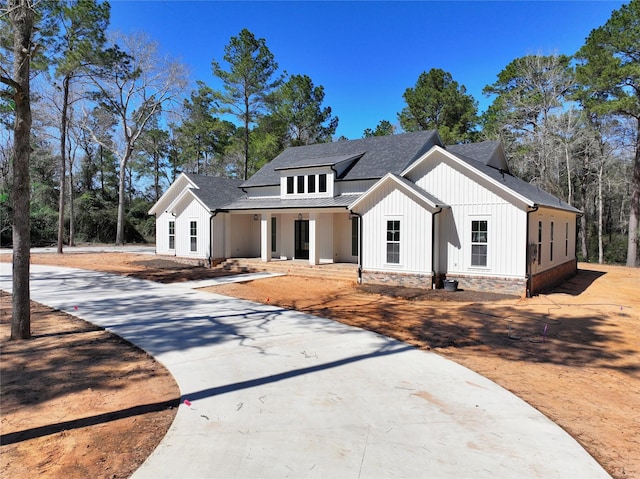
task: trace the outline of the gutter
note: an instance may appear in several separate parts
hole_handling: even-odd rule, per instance
[[[358,271],[357,269],[358,275],[358,281],[357,279],[358,284],[362,284],[362,264],[363,266],[362,257],[362,247],[363,243],[362,226],[362,217],[360,214],[356,213],[349,209],[351,217],[358,217]]]
[[[435,289],[436,283],[436,275],[437,273],[434,268],[435,260],[435,227],[436,215],[440,214],[443,210],[443,207],[439,206],[437,211],[432,214],[432,225],[431,244],[432,252],[431,256],[432,272],[432,289]]]
[[[526,297],[531,299],[532,295],[532,278],[531,265],[532,267],[531,255],[529,239],[530,229],[530,214],[536,212],[539,208],[539,204],[534,204],[532,209],[527,209],[526,234],[526,239],[525,243],[526,247],[526,253],[525,257],[526,265],[525,269],[526,273]]]
[[[210,211],[210,234],[209,249],[209,253],[208,257],[209,267],[211,268],[213,264],[213,221],[215,217],[218,213],[218,210],[214,210],[212,215]]]

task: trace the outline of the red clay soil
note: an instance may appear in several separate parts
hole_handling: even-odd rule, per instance
[[[513,392],[553,420],[575,437],[616,479],[640,477],[640,297],[640,270],[622,267],[581,264],[579,274],[557,290],[529,299],[507,297],[467,291],[456,293],[359,286],[352,282],[287,276],[206,288],[211,291],[307,312],[382,333],[424,349],[429,349],[480,373]],[[82,381],[82,387],[61,390],[55,402],[38,399],[37,384],[22,384],[18,391],[5,393],[5,362],[7,342],[3,331],[2,356],[2,434],[7,435],[6,424],[13,424],[17,417],[42,416],[43,424],[56,424],[74,417],[95,416],[94,401],[103,407],[111,406],[111,400],[79,400],[75,394],[88,389],[104,391],[120,390],[133,383],[136,392],[113,410],[138,406],[141,391],[152,391],[145,383],[149,374],[133,374],[148,367],[132,358],[126,361],[132,378],[123,372],[120,379],[109,380],[65,374]],[[34,255],[33,263],[58,264],[98,270],[166,282],[206,278],[214,273],[206,268],[187,266],[153,257],[129,254],[97,254]],[[32,439],[19,442],[21,458],[33,456],[31,472],[50,477],[62,477],[52,471],[62,463],[76,464],[91,448],[71,438],[83,429],[78,428],[45,437],[63,452],[46,454]],[[83,469],[84,475],[67,477],[125,477],[105,474],[105,467],[114,468],[116,463],[125,461],[106,451],[107,441],[97,442],[105,459]],[[21,360],[22,371],[48,364],[56,349],[50,345]],[[0,468],[3,477],[23,477],[4,452],[12,445],[3,446]],[[109,435],[116,444],[132,434],[117,427]],[[156,399],[144,398],[144,404],[176,399],[178,393],[173,390]],[[78,342],[85,346],[84,353],[71,351],[66,355],[83,354],[97,344],[81,336]],[[43,368],[38,380],[55,373],[49,368]],[[118,421],[100,424],[104,433]],[[35,403],[25,415],[20,405]],[[111,357],[120,357],[124,353],[116,352]],[[141,450],[148,454],[153,446]],[[139,361],[149,361],[141,354]],[[40,414],[32,415],[36,406]]]

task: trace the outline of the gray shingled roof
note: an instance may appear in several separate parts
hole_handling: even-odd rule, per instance
[[[474,159],[487,165],[497,149],[500,145],[500,141],[484,141],[482,142],[450,145],[446,146],[446,150],[457,155],[462,155]]]
[[[289,148],[265,166],[251,178],[244,183],[240,180],[191,174],[186,175],[200,188],[192,191],[211,211],[219,209],[231,210],[293,208],[317,208],[348,207],[359,195],[345,195],[332,198],[305,198],[295,199],[263,198],[248,199],[240,187],[280,185],[280,170],[288,168],[299,168],[309,166],[330,166],[353,159],[354,163],[339,180],[379,179],[389,172],[398,175],[413,162],[436,145],[442,146],[437,131],[421,131],[402,134]],[[507,188],[526,198],[533,204],[575,212],[579,210],[534,185],[486,165],[501,144],[492,140],[478,143],[446,146],[447,150],[475,169],[503,184]]]
[[[220,208],[226,204],[246,195],[240,188],[242,180],[220,177],[192,174],[184,174],[197,185],[199,189],[192,189],[193,193],[212,211]]]
[[[380,179],[388,172],[399,174],[410,164],[435,145],[442,145],[440,138],[435,130],[367,138],[356,140],[341,141],[288,148],[262,168],[241,186],[246,187],[280,185],[280,175],[279,170],[298,167],[306,161],[310,164],[317,159],[322,159],[363,154],[343,175],[340,180]]]
[[[335,166],[343,162],[351,160],[355,160],[362,156],[365,152],[358,152],[360,153],[335,156],[311,158],[306,157],[300,157],[297,161],[293,161],[287,165],[275,168],[276,171],[288,169],[330,166]]]

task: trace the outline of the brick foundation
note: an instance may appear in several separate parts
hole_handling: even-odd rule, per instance
[[[483,291],[522,296],[526,295],[526,278],[519,279],[498,277],[478,276],[469,276],[454,274],[447,276],[438,273],[436,280],[436,285],[442,287],[442,281],[445,279],[456,279],[459,283],[457,288],[478,291]],[[432,288],[432,279],[431,275],[403,273],[397,272],[381,272],[363,271],[362,276],[362,282],[367,283],[406,287],[423,288],[429,289]]]
[[[364,283],[416,288],[431,289],[432,285],[432,280],[431,275],[417,274],[394,272],[382,272],[362,271],[362,282]]]
[[[210,267],[212,265],[208,259],[198,258],[192,258],[164,255],[157,254],[155,258],[164,259],[187,265],[194,266]]]
[[[567,278],[577,274],[577,260],[575,259],[555,267],[532,276],[532,283],[531,294],[537,294],[541,292],[552,288]]]
[[[455,279],[459,281],[459,288],[468,290],[489,292],[521,296],[526,296],[526,278],[510,278],[482,276],[468,276],[453,274],[448,279]]]

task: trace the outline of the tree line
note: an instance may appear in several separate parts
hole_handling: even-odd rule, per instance
[[[61,254],[64,245],[82,241],[126,243],[153,239],[155,223],[146,212],[181,171],[246,179],[287,147],[345,139],[335,137],[339,119],[325,103],[325,90],[307,75],[283,73],[265,41],[245,28],[229,40],[221,59],[212,59],[212,74],[223,87],[217,90],[200,80],[190,92],[188,67],[162,53],[158,43],[144,34],[128,35],[109,33],[110,4],[96,0],[8,0],[0,15],[0,123],[0,242],[14,247],[27,236],[32,244],[56,243]],[[426,70],[402,94],[405,104],[394,122],[385,119],[363,132],[363,137],[436,128],[446,144],[502,139],[514,173],[581,208],[579,259],[637,264],[638,222],[640,212],[640,0],[632,0],[614,12],[606,23],[592,31],[579,51],[571,55],[528,55],[511,61],[482,92],[493,100],[487,111],[479,114],[477,101],[448,72],[437,68]]]

